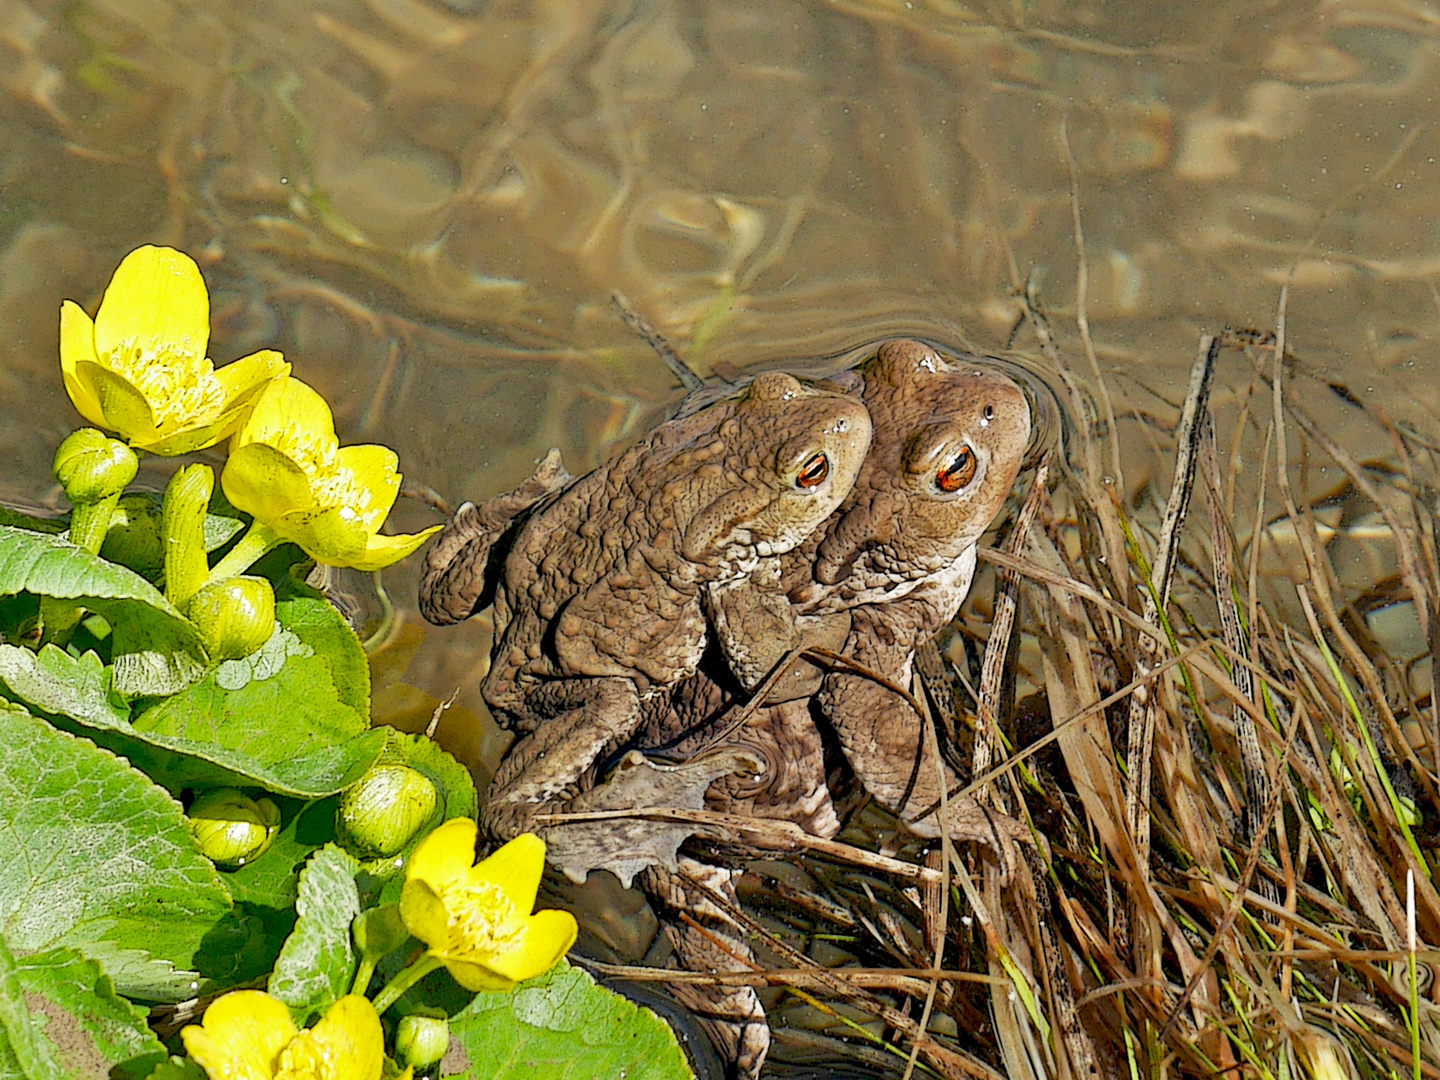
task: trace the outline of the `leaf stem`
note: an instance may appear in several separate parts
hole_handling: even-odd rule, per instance
[[[351,989],[350,994],[365,996],[377,964],[378,957],[366,954],[362,954]]]
[[[373,1003],[377,1014],[382,1014],[412,986],[431,972],[442,966],[442,960],[428,954],[403,970],[378,994]]]
[[[241,540],[210,571],[205,583],[211,584],[240,575],[267,552],[285,541],[268,526],[255,519]]]

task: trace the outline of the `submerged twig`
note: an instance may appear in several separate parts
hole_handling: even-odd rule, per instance
[[[631,305],[627,298],[616,290],[611,297],[623,320],[630,329],[646,340],[654,352],[677,378],[686,392],[702,389],[706,385],[702,377],[692,370],[663,336],[650,325]]]

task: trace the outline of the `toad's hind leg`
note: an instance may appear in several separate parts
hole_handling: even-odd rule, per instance
[[[630,738],[639,724],[639,698],[634,682],[621,678],[585,678],[548,681],[526,694],[527,721],[534,724],[533,731],[521,737],[510,750],[494,775],[487,800],[480,811],[480,825],[496,840],[505,841],[525,832],[535,832],[545,839],[556,829],[539,825],[538,816],[563,811],[585,783],[588,773],[602,755]]]
[[[644,871],[641,881],[645,891],[661,909],[663,927],[682,969],[715,973],[748,972],[756,969],[755,955],[745,940],[741,929],[712,898],[711,890],[732,904],[738,903],[732,880],[737,871],[711,866],[681,855],[678,873],[655,866]],[[764,1009],[753,986],[706,986],[678,982],[670,987],[675,997],[695,1014],[724,1059],[734,1062],[737,1078],[750,1080],[758,1076],[770,1046],[771,1036]]]

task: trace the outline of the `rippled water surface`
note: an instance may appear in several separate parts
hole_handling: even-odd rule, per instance
[[[56,357],[58,301],[70,296],[93,308],[119,257],[140,242],[176,244],[200,259],[213,292],[216,361],[275,345],[334,403],[343,439],[393,444],[407,476],[458,502],[513,485],[550,444],[578,471],[654,420],[679,393],[668,373],[616,317],[609,298],[618,289],[703,372],[798,360],[816,365],[898,331],[993,352],[1007,347],[1029,279],[1073,370],[1090,377],[1077,330],[1079,279],[1074,204],[1084,231],[1085,311],[1119,420],[1127,498],[1140,499],[1158,467],[1199,333],[1226,325],[1271,328],[1287,280],[1289,337],[1319,420],[1362,456],[1384,452],[1384,436],[1326,382],[1438,438],[1435,336],[1440,315],[1440,132],[1435,128],[1440,7],[1406,0],[1159,5],[1148,3],[671,2],[347,0],[278,4],[241,0],[0,0],[0,456],[0,495],[46,499],[52,451],[77,421],[61,388]],[[381,711],[419,723],[455,688],[473,711],[483,625],[432,634],[405,633],[390,659]],[[469,761],[488,762],[498,745],[488,726],[442,725],[440,737]],[[1228,353],[1216,395],[1222,418],[1252,379],[1248,360]],[[413,569],[386,578],[400,606],[412,606]],[[434,520],[426,508],[401,503],[398,527]],[[1028,330],[1013,345],[1039,355]]]

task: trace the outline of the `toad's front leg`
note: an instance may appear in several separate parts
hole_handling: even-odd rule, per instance
[[[563,811],[590,779],[588,775],[601,756],[631,738],[639,724],[639,696],[634,682],[623,677],[552,679],[529,689],[524,697],[526,713],[515,726],[534,727],[511,747],[493,778],[488,797],[480,813],[481,826],[496,840],[505,842],[524,832],[535,832],[551,844],[565,828],[540,825],[539,816]]]
[[[757,774],[764,766],[757,756],[742,747],[724,747],[676,765],[654,765],[637,752],[630,753],[598,785],[594,783],[594,767],[609,752],[631,739],[639,723],[639,701],[633,682],[621,678],[565,679],[544,684],[526,698],[541,712],[532,732],[518,740],[498,769],[480,819],[483,827],[497,840],[507,840],[523,832],[535,832],[545,839],[547,860],[579,883],[594,869],[610,870],[628,887],[636,871],[653,864],[675,867],[678,846],[701,828],[694,824],[659,821],[624,812],[643,809],[700,810],[710,784],[721,776]],[[622,811],[596,820],[550,822],[547,815],[590,811]]]

